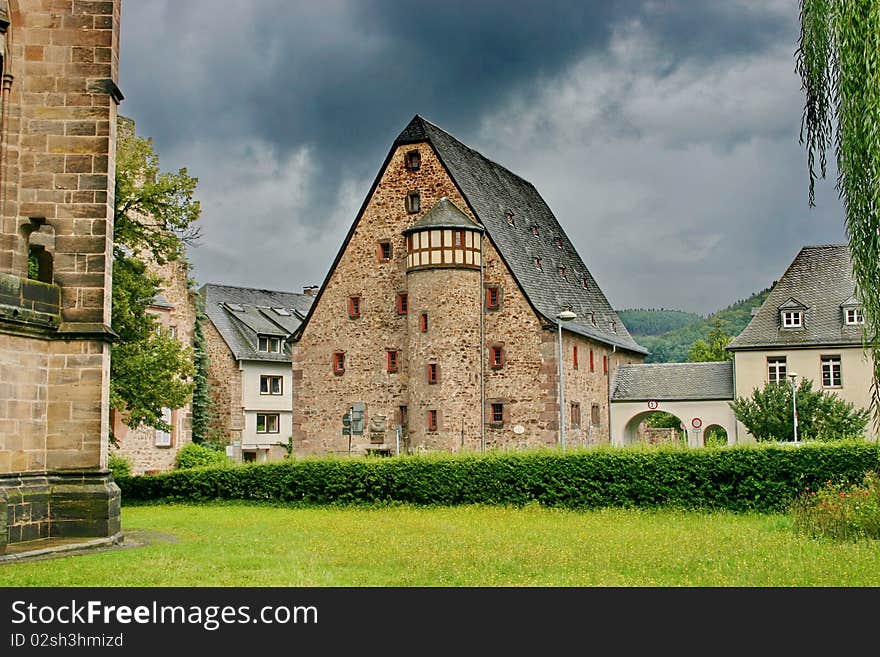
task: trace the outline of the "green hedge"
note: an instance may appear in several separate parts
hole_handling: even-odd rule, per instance
[[[123,502],[158,501],[256,500],[306,504],[352,504],[405,503],[417,505],[458,505],[462,504],[523,505],[532,502],[562,508],[594,508],[610,506],[650,508],[668,506],[690,509],[720,509],[769,512],[783,510],[806,488],[815,489],[830,480],[849,483],[860,482],[865,472],[880,467],[880,447],[876,443],[848,442],[794,446],[741,446],[729,448],[604,448],[566,452],[544,451],[474,455],[436,455],[381,458],[306,458],[266,464],[250,464],[219,468],[203,468],[119,479]]]

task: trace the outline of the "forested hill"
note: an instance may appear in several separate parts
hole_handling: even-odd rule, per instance
[[[706,339],[716,317],[720,322],[725,332],[732,337],[740,333],[751,319],[751,309],[761,306],[772,288],[772,285],[767,288],[705,317],[691,313],[671,310],[630,309],[618,311],[618,315],[636,341],[651,352],[646,358],[646,362],[687,362],[692,343],[699,339]],[[671,328],[662,330],[666,326]]]

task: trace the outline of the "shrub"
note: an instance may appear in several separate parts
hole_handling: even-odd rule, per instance
[[[179,450],[177,454],[175,464],[178,469],[187,469],[208,466],[224,466],[228,464],[228,460],[225,452],[211,447],[205,444],[190,443]]]
[[[784,512],[804,489],[817,487],[834,476],[851,484],[860,481],[867,470],[880,470],[880,446],[874,443],[850,441],[801,445],[759,445],[693,449],[665,447],[599,448],[561,452],[556,450],[462,455],[432,454],[379,458],[316,457],[227,467],[174,471],[146,477],[132,477],[121,484],[123,501],[201,501],[221,499],[266,500],[304,504],[384,504],[443,505],[476,504],[519,506],[535,502],[546,506],[579,509],[606,507],[716,509],[736,511]]]
[[[125,477],[131,476],[132,463],[129,458],[116,452],[110,452],[108,459],[108,467],[115,481],[116,480]]]
[[[830,538],[840,540],[856,540],[864,538],[880,539],[880,475],[875,471],[868,471],[860,484],[844,484],[829,480],[816,491],[803,493],[793,504],[790,511],[793,518],[793,528],[797,531],[815,538]]]
[[[853,403],[845,401],[832,392],[823,390],[813,391],[811,379],[803,379],[797,389],[796,399],[798,414],[798,431],[800,440],[828,441],[862,437],[869,418],[869,411],[865,409],[856,409]],[[758,441],[793,441],[793,406],[791,386],[787,384],[767,383],[763,389],[756,389],[750,397],[741,397],[729,404],[735,416]]]

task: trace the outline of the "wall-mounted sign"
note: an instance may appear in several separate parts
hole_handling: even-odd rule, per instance
[[[658,408],[659,404],[659,402],[655,400],[650,400],[652,401],[648,401],[647,405],[649,409],[654,410]]]
[[[693,427],[693,428],[698,429],[702,426],[702,420],[698,417],[694,417],[696,418],[693,418],[691,423]]]
[[[522,435],[525,431],[525,427],[521,425],[515,425],[513,428],[513,432],[518,435]]]

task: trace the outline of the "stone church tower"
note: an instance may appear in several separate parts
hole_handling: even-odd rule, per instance
[[[570,446],[609,443],[609,380],[618,364],[641,362],[647,352],[631,338],[557,220],[533,185],[417,115],[394,141],[302,325],[290,336],[293,377],[293,443],[297,454],[396,452],[419,450],[450,451],[539,447],[561,443],[559,376],[563,371],[565,429]],[[563,326],[561,363],[556,316],[566,308],[577,316]]]
[[[123,99],[118,87],[120,0],[10,0],[0,2],[0,50],[2,78],[0,133],[0,553],[7,544],[56,537],[119,537],[119,491],[107,471],[111,269],[117,104]]]

